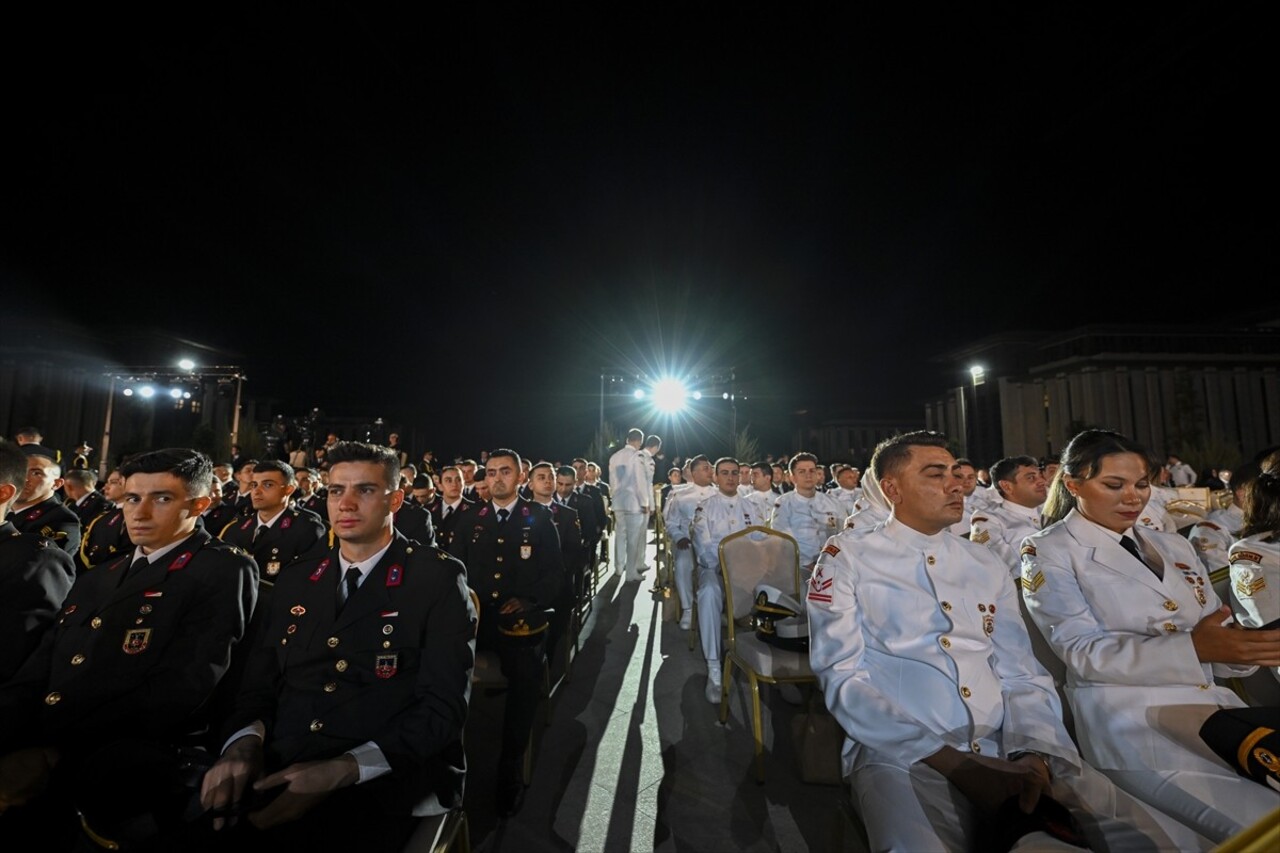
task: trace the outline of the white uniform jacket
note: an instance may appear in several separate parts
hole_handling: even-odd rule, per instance
[[[1228,565],[1228,552],[1244,524],[1243,513],[1239,507],[1233,505],[1223,509],[1215,510],[1203,521],[1199,522],[1192,527],[1187,537],[1192,543],[1206,570],[1211,573]]]
[[[862,497],[862,488],[846,489],[842,487],[838,487],[828,493],[838,501],[843,509],[845,518],[853,514],[855,510],[857,501]]]
[[[663,508],[663,518],[669,538],[674,543],[691,537],[690,529],[695,510],[700,503],[718,490],[712,485],[700,486],[693,483],[673,488]]]
[[[1019,552],[1023,539],[1040,530],[1040,510],[1034,507],[1028,508],[1000,499],[972,516],[969,540],[992,550],[1008,568],[1013,578],[1019,575]]]
[[[873,528],[847,530],[832,538],[823,550],[806,591],[810,631],[810,663],[823,688],[826,704],[848,735],[844,751],[845,773],[873,763],[906,767],[946,747],[1002,758],[1017,750],[1032,750],[1056,757],[1055,773],[1079,767],[1079,757],[1062,723],[1062,710],[1051,679],[1035,660],[1009,572],[991,551],[944,531],[930,537],[891,519]]]
[[[1247,628],[1258,628],[1280,619],[1280,541],[1266,541],[1271,534],[1259,534],[1235,542],[1229,550],[1231,594],[1231,606],[1238,623]],[[1280,680],[1280,667],[1275,667],[1272,672]]]
[[[1082,753],[1091,764],[1102,770],[1167,770],[1204,768],[1203,761],[1154,722],[1162,707],[1185,705],[1243,706],[1234,692],[1214,684],[1214,676],[1246,675],[1257,668],[1200,663],[1189,633],[1201,619],[1222,606],[1190,543],[1180,535],[1155,532],[1137,525],[1130,530],[1148,561],[1159,560],[1163,567],[1163,581],[1121,546],[1119,536],[1073,511],[1061,521],[1027,538],[1022,549],[1021,579],[1023,595],[1032,618],[1067,668],[1066,692],[1073,709]]]
[[[714,493],[696,506],[691,527],[692,539],[697,561],[700,566],[718,570],[719,564],[719,542],[730,534],[750,526],[764,526],[764,519],[755,515],[751,505],[738,496],[727,497],[717,489]]]
[[[624,445],[609,458],[609,471],[612,509],[619,512],[639,512],[650,506],[652,490],[647,481],[648,469],[639,450],[629,445]]]
[[[749,493],[739,493],[740,498],[751,506],[753,518],[762,519],[761,524],[766,524],[771,515],[773,506],[778,496],[773,490],[760,491],[753,488]]]
[[[800,562],[802,566],[812,566],[825,542],[841,530],[848,515],[839,501],[831,494],[819,491],[811,498],[805,498],[795,490],[777,497],[769,521],[770,528],[789,534],[795,538],[799,547]]]

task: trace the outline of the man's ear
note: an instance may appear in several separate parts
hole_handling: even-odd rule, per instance
[[[885,497],[892,503],[897,503],[901,501],[902,496],[895,479],[887,477],[880,480],[881,490]]]

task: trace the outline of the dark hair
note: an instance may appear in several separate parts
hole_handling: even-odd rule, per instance
[[[587,464],[587,460],[583,457],[573,457],[572,462],[576,463],[581,462],[584,466]]]
[[[895,473],[910,456],[912,447],[919,446],[947,448],[948,440],[946,436],[936,431],[918,430],[893,436],[880,442],[873,452],[869,467],[877,479]]]
[[[1004,498],[1005,492],[999,485],[1001,481],[1010,481],[1020,467],[1033,467],[1039,470],[1039,463],[1035,458],[1028,455],[1020,455],[1001,458],[989,468],[989,475],[999,494]]]
[[[97,479],[96,472],[86,469],[73,469],[65,473],[63,480],[74,482],[90,490],[96,485]]]
[[[721,464],[729,463],[740,467],[740,464],[736,458],[729,456],[724,456],[715,460],[713,471],[717,471]]]
[[[137,454],[126,459],[120,467],[120,475],[126,479],[135,474],[170,473],[186,483],[188,496],[201,497],[208,495],[211,490],[213,481],[211,460],[206,454],[189,448],[167,448]]]
[[[662,445],[662,441],[660,437],[656,435],[649,435],[644,441],[643,447],[647,448],[652,447],[659,447]]]
[[[812,461],[816,466],[818,463],[817,456],[811,453],[802,451],[793,455],[787,465],[787,470],[793,473],[795,468],[796,464],[802,461]]]
[[[0,484],[11,484],[21,490],[27,476],[27,456],[17,445],[6,440],[0,438]]]
[[[645,435],[642,430],[635,428],[631,428],[628,432],[625,440],[629,443],[638,440],[643,441]]]
[[[531,464],[529,472],[532,476],[533,471],[541,468],[545,468],[555,473],[555,467],[548,461],[540,461],[535,464]]]
[[[399,472],[400,468],[398,454],[390,448],[369,443],[352,441],[340,441],[334,444],[327,457],[331,470],[339,464],[351,462],[368,462],[380,465],[384,468],[385,484],[392,490],[399,489]]]
[[[699,464],[704,463],[710,464],[709,458],[704,454],[697,454],[687,460],[686,465],[691,473]]]
[[[976,468],[977,467],[969,458],[965,457],[958,457],[955,461],[955,466],[966,466]]]
[[[1268,533],[1267,541],[1274,541],[1280,532],[1280,469],[1273,467],[1265,471],[1251,471],[1244,487],[1244,498],[1242,504],[1244,523],[1239,534],[1240,538]],[[1243,469],[1257,463],[1248,463]],[[1233,487],[1235,475],[1233,472]]]
[[[414,490],[430,488],[434,489],[434,482],[429,475],[421,474],[416,476],[412,482],[411,487]]]
[[[557,468],[555,472],[557,476],[566,476],[573,477],[576,483],[577,473],[576,469],[569,465],[562,465]]]
[[[276,472],[282,475],[286,485],[292,485],[296,483],[296,477],[294,468],[285,462],[277,460],[264,460],[256,463],[253,469],[253,473],[259,473]]]
[[[488,460],[491,463],[495,457],[508,457],[513,459],[517,468],[522,467],[522,458],[516,451],[506,448],[499,448],[489,451]]]
[[[773,466],[769,463],[765,461],[758,461],[751,464],[750,468],[761,472],[765,476],[772,478],[773,474]]]
[[[1043,528],[1062,519],[1077,505],[1075,499],[1066,488],[1065,478],[1090,479],[1097,475],[1103,457],[1116,454],[1135,453],[1142,457],[1150,474],[1160,467],[1159,461],[1146,446],[1114,430],[1102,429],[1087,429],[1073,437],[1061,454],[1060,467],[1051,484],[1041,517]]]

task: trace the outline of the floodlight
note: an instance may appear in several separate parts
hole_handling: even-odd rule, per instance
[[[143,385],[138,389],[138,393],[141,397],[149,399],[154,396],[155,390],[153,386],[149,385]]]
[[[633,397],[637,400],[642,400],[645,396],[645,391],[642,389],[636,388],[633,393]]]
[[[695,391],[692,395],[694,400],[702,400],[702,391]]]
[[[134,389],[131,387],[126,387],[122,392],[124,396],[128,397],[132,397],[134,394]]]
[[[169,396],[174,399],[181,399],[182,395],[182,389],[174,387],[168,391]]]
[[[182,370],[189,371],[193,370],[196,366],[194,361],[188,358],[184,358],[178,361],[178,365]]]
[[[673,378],[664,378],[655,383],[653,387],[654,405],[660,411],[667,413],[675,413],[685,406],[686,390],[682,382]]]

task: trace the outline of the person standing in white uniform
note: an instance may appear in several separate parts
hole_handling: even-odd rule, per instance
[[[1063,725],[1059,701],[1047,674],[1035,662],[1008,571],[991,551],[947,532],[965,509],[961,483],[944,435],[916,431],[880,443],[869,467],[893,507],[891,517],[879,526],[847,530],[827,542],[807,587],[811,662],[830,710],[845,731],[844,764],[873,851],[961,851],[979,849],[981,832],[990,830],[1001,807],[1029,812],[1047,795],[1071,811],[1094,850],[1196,849],[1208,846],[1183,826],[1116,790],[1100,773],[1083,764]],[[1038,831],[1021,840],[1044,849],[1060,842]]]
[[[615,519],[615,572],[628,581],[639,581],[642,572],[646,532],[652,497],[649,468],[639,449],[645,437],[641,430],[632,428],[628,433],[625,444],[609,458],[609,472],[612,507]]]
[[[1280,795],[1239,775],[1202,742],[1198,734],[1201,723],[1221,707],[1244,706],[1233,691],[1215,685],[1214,678],[1251,674],[1258,665],[1280,665],[1280,631],[1240,631],[1215,592],[1190,543],[1181,536],[1149,530],[1138,524],[1149,495],[1151,475],[1158,463],[1143,446],[1113,431],[1094,429],[1076,435],[1062,454],[1062,470],[1045,507],[1046,530],[1027,538],[1022,549],[1021,581],[1024,599],[1034,621],[1066,667],[1066,686],[1082,754],[1122,789],[1179,820],[1216,843],[1234,835],[1280,805]]]

